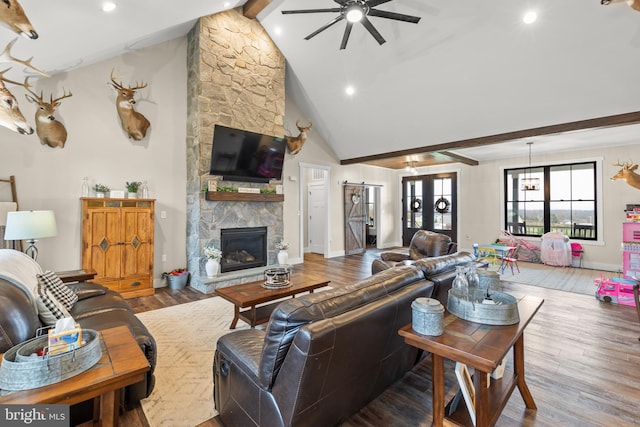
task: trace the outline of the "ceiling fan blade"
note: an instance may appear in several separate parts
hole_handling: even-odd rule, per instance
[[[340,46],[340,50],[342,50],[346,48],[347,44],[353,25],[353,23],[348,21],[345,30],[342,41]]]
[[[368,16],[372,16],[390,19],[396,20],[413,23],[418,23],[421,18],[419,17],[401,14],[387,11],[383,11],[372,9],[368,12]]]
[[[347,1],[348,0],[333,0],[337,3],[341,5],[345,5]]]
[[[314,13],[335,12],[339,12],[342,10],[339,8],[328,8],[326,9],[317,9],[295,10],[291,10],[281,11],[282,14],[293,14],[310,13]]]
[[[366,16],[362,18],[361,22],[362,24],[376,40],[380,45],[384,44],[386,41],[367,18]]]
[[[382,4],[390,2],[392,0],[371,0],[364,2],[371,8],[372,8]]]
[[[331,21],[317,30],[305,37],[305,40],[308,40],[315,36],[326,29],[340,21],[345,18],[341,15],[339,15]]]

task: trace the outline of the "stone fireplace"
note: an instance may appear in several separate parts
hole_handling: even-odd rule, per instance
[[[214,124],[275,136],[284,136],[285,84],[285,59],[257,20],[244,18],[241,7],[201,18],[188,35],[187,62],[188,71],[187,106],[188,113],[187,126],[187,264],[192,277],[191,286],[205,293],[215,292],[215,288],[260,279],[265,267],[225,272],[215,279],[206,278],[203,250],[209,244],[221,249],[222,241],[221,231],[227,229],[260,227],[266,229],[264,257],[267,266],[276,263],[275,243],[283,237],[283,202],[235,200],[215,201],[206,200],[204,189],[213,177],[209,175]],[[239,187],[263,187],[264,184],[222,181],[219,185]]]
[[[243,228],[221,229],[221,246],[222,256],[220,264],[222,273],[264,266],[267,265],[267,227],[247,227]]]

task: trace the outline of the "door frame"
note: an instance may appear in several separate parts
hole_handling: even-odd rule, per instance
[[[456,223],[455,232],[458,240],[461,239],[460,227],[461,225],[459,215],[463,208],[463,203],[460,196],[461,186],[461,180],[462,170],[458,168],[453,169],[449,168],[445,168],[441,169],[437,168],[430,168],[427,170],[420,170],[419,175],[409,174],[402,174],[398,175],[398,186],[399,190],[398,197],[398,207],[397,214],[400,222],[399,241],[401,246],[404,238],[404,203],[403,196],[404,186],[403,179],[406,178],[425,176],[434,176],[448,174],[455,174],[456,178],[456,183],[455,188],[457,205],[456,218]]]
[[[329,258],[330,244],[330,211],[331,213],[329,184],[331,181],[331,167],[324,165],[300,162],[299,165],[299,206],[298,210],[299,226],[299,245],[302,259],[304,259],[304,226],[306,222],[307,210],[304,194],[307,189],[306,169],[320,169],[325,171],[323,182],[325,186],[325,207],[326,211],[325,220],[325,235],[323,251],[324,258]]]

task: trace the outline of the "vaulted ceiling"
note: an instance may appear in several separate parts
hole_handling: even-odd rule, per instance
[[[450,0],[393,0],[380,5],[376,9],[422,17],[418,25],[374,17],[369,18],[387,42],[381,45],[359,24],[354,24],[346,50],[339,50],[345,27],[344,20],[306,41],[305,37],[333,19],[338,13],[283,15],[282,10],[339,7],[340,0],[252,0],[248,1],[200,0],[112,0],[119,6],[111,13],[102,12],[100,0],[58,0],[54,2],[19,0],[40,36],[37,40],[18,39],[12,51],[15,56],[34,57],[34,63],[54,75],[185,34],[199,17],[244,5],[245,12],[260,21],[287,59],[287,89],[317,133],[327,141],[343,164],[365,162],[387,167],[403,167],[409,159],[420,165],[458,161],[472,165],[489,159],[524,156],[527,152],[526,142],[534,140],[537,153],[637,143],[640,139],[640,86],[637,77],[640,64],[640,14],[622,2],[603,6],[599,0]],[[536,10],[539,19],[527,26],[521,19],[528,10]],[[0,42],[6,44],[16,36],[7,29],[0,29]],[[344,92],[350,85],[353,95]]]

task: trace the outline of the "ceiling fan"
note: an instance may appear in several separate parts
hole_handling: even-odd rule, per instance
[[[282,11],[282,14],[323,13],[339,13],[339,15],[322,27],[305,37],[305,40],[308,40],[330,27],[346,18],[347,23],[340,47],[341,50],[346,48],[349,37],[354,23],[360,22],[381,46],[386,41],[369,20],[368,16],[395,20],[412,23],[418,23],[421,18],[413,16],[375,9],[375,7],[391,1],[392,0],[333,0],[341,6],[333,8],[319,9],[293,10]]]

